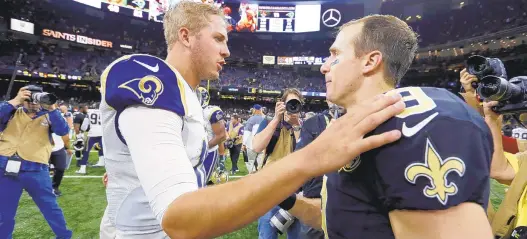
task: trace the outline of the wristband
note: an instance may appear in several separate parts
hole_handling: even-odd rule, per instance
[[[288,210],[289,210],[293,207],[296,202],[296,194],[293,194],[280,203],[278,206],[287,211]]]

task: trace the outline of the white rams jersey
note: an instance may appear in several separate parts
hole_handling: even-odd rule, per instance
[[[89,109],[85,121],[87,120],[88,121],[90,126],[89,129],[88,133],[88,137],[101,137],[102,135],[101,119],[101,115],[99,109]]]
[[[205,123],[205,128],[207,135],[207,140],[209,141],[214,137],[214,133],[212,128],[212,124],[219,122],[219,121],[224,119],[224,115],[222,110],[217,106],[216,106],[208,105],[210,106],[206,106],[203,110],[204,119]],[[217,150],[219,146],[217,145],[207,150],[210,152]]]
[[[181,138],[188,158],[193,168],[201,167],[207,153],[207,144],[202,107],[194,90],[186,83],[178,72],[161,59],[152,56],[140,54],[135,54],[122,57],[113,62],[103,73],[101,77],[101,86],[102,100],[100,107],[106,168],[109,178],[107,190],[108,210],[108,219],[116,226],[117,230],[126,231],[127,236],[122,238],[167,238],[162,229],[155,210],[161,210],[151,205],[153,199],[148,197],[148,189],[144,189],[142,182],[138,176],[139,169],[132,159],[129,147],[119,129],[119,118],[122,112],[130,106],[147,106],[140,109],[146,110],[144,116],[148,119],[148,111],[162,109],[176,113],[182,119]],[[150,124],[141,118],[133,120],[137,122],[137,128]],[[147,172],[155,175],[167,170],[166,165],[158,165],[159,172]],[[155,142],[157,138],[144,138],[143,140],[159,144],[168,143],[163,141]],[[169,182],[165,181],[157,184],[165,185]],[[150,150],[138,148],[132,150]],[[158,159],[164,156],[152,156]]]
[[[512,130],[512,136],[515,138],[523,140],[527,140],[527,129],[523,128],[524,127],[520,127]]]

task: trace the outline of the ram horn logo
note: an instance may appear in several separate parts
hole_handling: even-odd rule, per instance
[[[137,96],[144,104],[149,106],[153,105],[158,98],[163,92],[164,88],[162,81],[158,78],[154,76],[150,75],[142,78],[133,79],[124,83],[119,86],[119,88],[123,88],[129,90]]]
[[[337,26],[340,23],[341,19],[341,12],[336,9],[328,9],[323,13],[322,18],[322,23],[327,27],[333,27]]]

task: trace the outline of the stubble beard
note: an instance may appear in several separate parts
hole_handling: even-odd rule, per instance
[[[191,58],[192,66],[195,67],[195,70],[200,80],[215,80],[219,78],[213,73],[208,71],[209,65],[208,67],[209,62],[207,61],[210,59],[206,59],[203,49],[199,46],[195,47],[197,48],[192,49],[191,56]]]

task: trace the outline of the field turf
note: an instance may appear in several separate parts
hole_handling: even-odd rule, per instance
[[[102,215],[106,206],[106,200],[104,188],[101,177],[93,178],[66,178],[63,179],[61,187],[62,195],[58,200],[59,204],[63,209],[68,226],[73,232],[73,238],[84,239],[94,239],[99,237],[99,226]],[[54,235],[36,205],[26,192],[24,192],[19,205],[16,218],[16,224],[13,238],[34,239],[41,239],[54,238]],[[254,222],[244,228],[230,234],[220,237],[223,239],[250,239],[257,238],[257,222]],[[494,181],[493,180],[492,185],[491,201],[495,208],[501,201],[506,187]],[[102,176],[104,173],[104,168],[88,168],[88,176]],[[247,173],[243,159],[240,157],[239,164],[240,171],[237,175],[242,176]],[[72,165],[65,175],[68,176],[79,176],[75,174],[75,160]],[[97,153],[91,152],[90,159],[89,165],[97,163]],[[227,158],[226,166],[230,169],[230,160]]]

